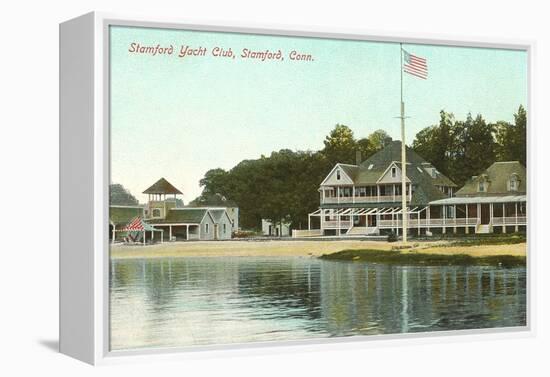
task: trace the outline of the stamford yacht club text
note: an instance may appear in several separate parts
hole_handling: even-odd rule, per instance
[[[314,57],[310,53],[293,50],[289,52],[284,52],[280,49],[276,50],[255,50],[247,48],[243,48],[238,52],[230,47],[215,47],[209,48],[202,46],[191,46],[183,44],[176,48],[172,45],[146,45],[136,42],[132,42],[129,46],[128,53],[139,55],[160,56],[172,56],[183,59],[206,57],[210,56],[215,58],[226,59],[242,59],[255,60],[263,62],[268,61],[283,61],[287,58],[292,61],[309,62],[314,61]]]

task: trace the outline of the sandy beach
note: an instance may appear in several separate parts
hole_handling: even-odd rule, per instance
[[[207,241],[175,242],[143,246],[139,245],[132,246],[121,244],[111,245],[111,258],[146,258],[200,256],[206,257],[229,256],[294,256],[315,257],[344,250],[374,249],[381,250],[390,250],[395,247],[399,247],[401,243],[389,243],[385,241],[349,240],[246,240],[241,241]],[[526,256],[526,243],[499,245],[451,246],[448,241],[410,242],[413,247],[405,250],[412,250],[423,253],[446,254],[465,254],[477,257],[495,255],[503,255]]]

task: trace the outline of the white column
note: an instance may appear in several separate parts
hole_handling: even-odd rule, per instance
[[[311,216],[312,215],[308,214],[308,230],[311,230]]]
[[[446,222],[446,205],[443,205],[442,208],[443,219],[442,224],[443,222],[442,229],[442,233],[445,234],[446,232],[445,224]]]
[[[112,244],[116,243],[115,242],[116,231],[115,230],[116,226],[114,225],[113,224],[112,237]],[[516,223],[517,221],[517,212],[516,214]],[[516,207],[516,213],[517,211],[517,205]]]
[[[518,224],[517,211],[517,201],[515,204],[515,232],[518,232],[519,230],[519,228],[517,224]]]
[[[169,228],[169,241],[172,241],[172,225],[170,225]]]
[[[426,222],[427,226],[426,228],[428,232],[430,228],[430,213],[431,207],[428,206],[427,210],[426,208]]]
[[[466,204],[465,207],[465,221],[466,223],[465,234],[469,234],[469,230],[468,217],[468,210],[469,204]]]
[[[352,202],[355,203],[355,193],[356,195],[355,191],[355,187],[353,184],[352,189]]]
[[[377,190],[377,202],[380,202],[380,189],[379,185],[376,186]]]
[[[341,216],[339,212],[337,215],[338,234],[339,237],[341,234]]]
[[[421,211],[418,211],[417,216],[417,233],[420,237],[420,215]]]
[[[505,220],[506,216],[505,209],[505,203],[503,203],[502,206],[502,232],[505,233],[506,233],[506,224]]]
[[[190,236],[189,238],[189,225],[186,225],[186,240],[189,240]]]
[[[457,225],[456,227],[457,222],[457,218],[456,205],[453,205],[453,220],[455,225],[453,229],[453,231],[456,235],[457,231]]]
[[[337,190],[337,203],[340,203],[340,188],[338,185]]]

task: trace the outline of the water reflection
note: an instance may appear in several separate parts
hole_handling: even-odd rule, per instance
[[[489,267],[405,267],[359,263],[331,262],[307,258],[237,258],[202,258],[119,260],[111,261],[111,349],[128,349],[150,347],[175,347],[179,346],[312,338],[322,337],[517,326],[526,325],[526,269],[501,269]]]

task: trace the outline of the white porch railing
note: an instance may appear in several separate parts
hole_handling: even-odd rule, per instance
[[[403,196],[399,195],[390,195],[388,196],[366,196],[344,197],[326,197],[322,199],[322,204],[331,204],[346,203],[344,204],[353,203],[367,203],[390,202],[401,202]]]
[[[293,229],[292,232],[292,238],[308,237],[322,236],[322,232],[320,229],[306,230],[299,230]]]
[[[424,227],[459,226],[474,226],[478,224],[478,218],[439,218],[433,219],[409,219],[408,224],[410,228]],[[528,219],[524,216],[519,216],[517,217],[494,217],[492,220],[491,225],[526,225]],[[393,220],[381,220],[377,223],[380,228],[385,228],[402,227],[402,219],[395,219]]]
[[[333,220],[323,220],[322,224],[324,229],[325,228],[339,228],[337,227],[344,228],[350,228],[352,225],[352,221],[348,220],[339,220],[341,221]]]
[[[526,225],[527,221],[527,220],[526,216],[519,216],[517,217],[494,217],[492,220],[492,224],[495,225]]]

